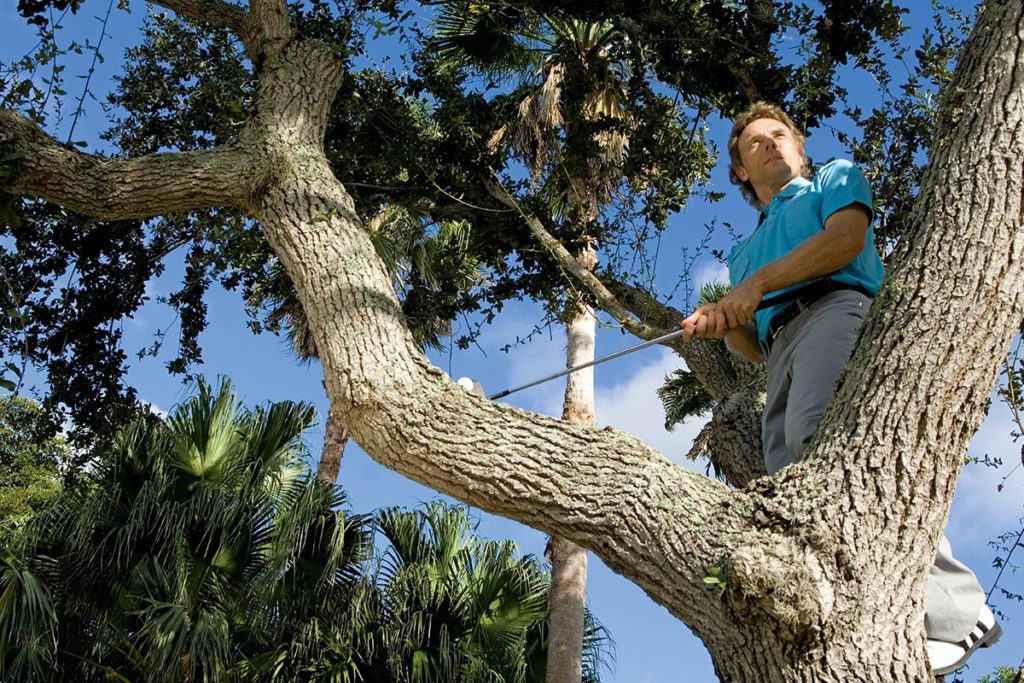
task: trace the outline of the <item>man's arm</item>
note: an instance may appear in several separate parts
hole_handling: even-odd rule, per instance
[[[688,340],[693,337],[722,338],[728,331],[739,327],[753,320],[754,314],[765,293],[776,291],[801,282],[830,274],[847,265],[864,249],[870,218],[869,210],[858,202],[834,212],[826,221],[823,230],[811,237],[784,256],[763,266],[742,282],[719,302],[698,307],[693,313],[681,322],[680,326],[685,330],[684,339]]]
[[[724,342],[730,351],[753,363],[760,363],[766,360],[758,341],[756,325],[751,321],[743,325],[727,331],[724,336]]]
[[[717,304],[725,320],[727,330],[738,327],[752,320],[757,307],[764,295],[801,282],[830,274],[849,264],[864,249],[870,218],[869,210],[861,204],[855,203],[840,209],[828,217],[823,230],[805,241],[786,255],[763,266],[736,287]]]

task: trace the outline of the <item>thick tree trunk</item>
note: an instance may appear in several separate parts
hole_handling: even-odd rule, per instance
[[[582,676],[582,655],[585,620],[586,594],[587,550],[564,538],[556,536],[550,539],[549,544],[552,572],[548,621],[549,629],[549,645],[546,675],[546,683],[580,683]],[[594,368],[590,367],[568,374],[563,407],[563,420],[576,424],[593,427],[595,423]],[[595,356],[596,330],[596,317],[589,307],[580,302],[575,315],[567,324],[567,366],[571,367],[592,361]],[[593,270],[597,260],[592,246],[579,255],[578,262],[589,270]]]
[[[30,155],[18,163],[20,175],[5,189],[55,201],[99,218],[142,217],[195,206],[221,204],[241,208],[258,218],[296,288],[321,354],[329,397],[357,441],[379,462],[430,487],[589,548],[681,619],[706,643],[722,681],[926,681],[922,593],[968,440],[980,421],[1005,345],[1024,314],[1024,238],[1021,199],[1024,194],[1023,6],[1020,0],[987,3],[943,106],[933,161],[923,180],[909,246],[878,296],[839,389],[803,462],[735,491],[676,466],[628,435],[553,420],[467,395],[427,362],[408,332],[390,280],[322,150],[327,113],[342,76],[342,61],[328,45],[290,39],[280,0],[255,0],[246,24],[257,23],[262,45],[256,114],[235,146],[207,153],[102,161],[64,148],[12,112],[0,111],[0,140]],[[722,592],[702,581],[713,566],[726,578]]]
[[[337,481],[340,468],[340,464],[348,439],[348,431],[339,413],[331,407],[328,412],[322,449],[317,469],[317,478],[324,483],[333,484]]]

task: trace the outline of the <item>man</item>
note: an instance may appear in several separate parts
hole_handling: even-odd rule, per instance
[[[767,397],[762,426],[764,463],[769,474],[801,459],[834,390],[837,379],[852,351],[872,298],[878,292],[885,271],[873,245],[871,188],[859,170],[847,160],[830,161],[809,180],[803,136],[782,109],[759,101],[736,118],[729,139],[730,179],[760,212],[758,226],[729,255],[731,291],[719,302],[702,306],[681,322],[685,337],[724,338],[727,348],[749,360],[768,363]],[[984,594],[972,572],[953,558],[947,540],[943,538],[928,580],[926,625],[929,661],[936,676],[958,670],[978,647],[992,645],[1002,632],[984,601]],[[757,310],[768,294],[773,302]]]

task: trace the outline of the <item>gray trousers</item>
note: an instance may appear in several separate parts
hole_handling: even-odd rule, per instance
[[[765,465],[769,474],[801,459],[832,395],[838,378],[856,343],[859,330],[870,306],[870,299],[857,291],[845,290],[829,294],[816,302],[787,324],[776,338],[768,358],[767,400],[763,416],[763,444]],[[950,642],[958,642],[966,637],[978,620],[984,601],[984,593],[971,570],[953,558],[948,540],[943,536],[927,582],[925,627],[929,638]]]

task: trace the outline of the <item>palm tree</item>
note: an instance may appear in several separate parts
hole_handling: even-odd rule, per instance
[[[315,418],[312,406],[285,402],[249,411],[239,406],[227,381],[216,390],[201,382],[194,397],[174,410],[167,420],[141,419],[122,432],[86,481],[27,522],[10,548],[0,548],[0,680],[276,681],[360,681],[370,683],[437,681],[542,681],[545,665],[549,578],[533,558],[518,558],[514,545],[474,538],[466,510],[433,503],[421,512],[381,511],[375,523],[390,545],[382,555],[373,557],[370,519],[345,512],[341,490],[311,477],[301,436]],[[594,680],[610,640],[591,618],[588,622],[588,680]]]
[[[568,233],[583,243],[576,258],[591,271],[596,267],[593,225],[621,177],[629,142],[620,125],[626,117],[625,67],[613,57],[620,34],[611,23],[553,18],[482,3],[461,1],[445,5],[437,22],[436,39],[439,51],[453,64],[471,66],[491,76],[520,79],[522,96],[515,117],[495,131],[489,140],[493,150],[506,143],[527,166],[535,179],[547,174],[545,186],[552,217],[576,223]],[[575,683],[581,679],[587,552],[565,539],[551,538],[547,554],[552,564],[551,637],[548,683]],[[572,296],[565,302],[568,366],[593,361],[597,319],[581,297]],[[594,424],[593,368],[571,374],[566,385],[563,419],[586,424]]]
[[[226,680],[260,672],[299,667],[320,652],[293,648],[310,641],[293,626],[320,617],[354,629],[360,622],[358,596],[368,588],[359,566],[367,556],[370,539],[365,519],[343,512],[344,497],[309,477],[301,436],[316,415],[311,405],[286,402],[248,411],[239,406],[226,380],[215,391],[205,383],[164,422],[154,419],[136,421],[122,433],[85,482],[29,522],[18,546],[3,553],[0,574],[0,645],[2,674],[18,680],[93,679],[160,681]],[[363,666],[365,658],[353,657],[353,666]]]
[[[546,680],[548,633],[546,619],[550,594],[550,579],[535,558],[519,557],[514,543],[482,540],[472,535],[472,523],[466,508],[436,501],[412,513],[393,508],[378,512],[377,526],[390,545],[381,558],[378,578],[387,625],[385,647],[399,682],[424,683],[435,681],[537,683]],[[611,640],[588,612],[586,616],[585,663],[583,681],[596,681]]]

